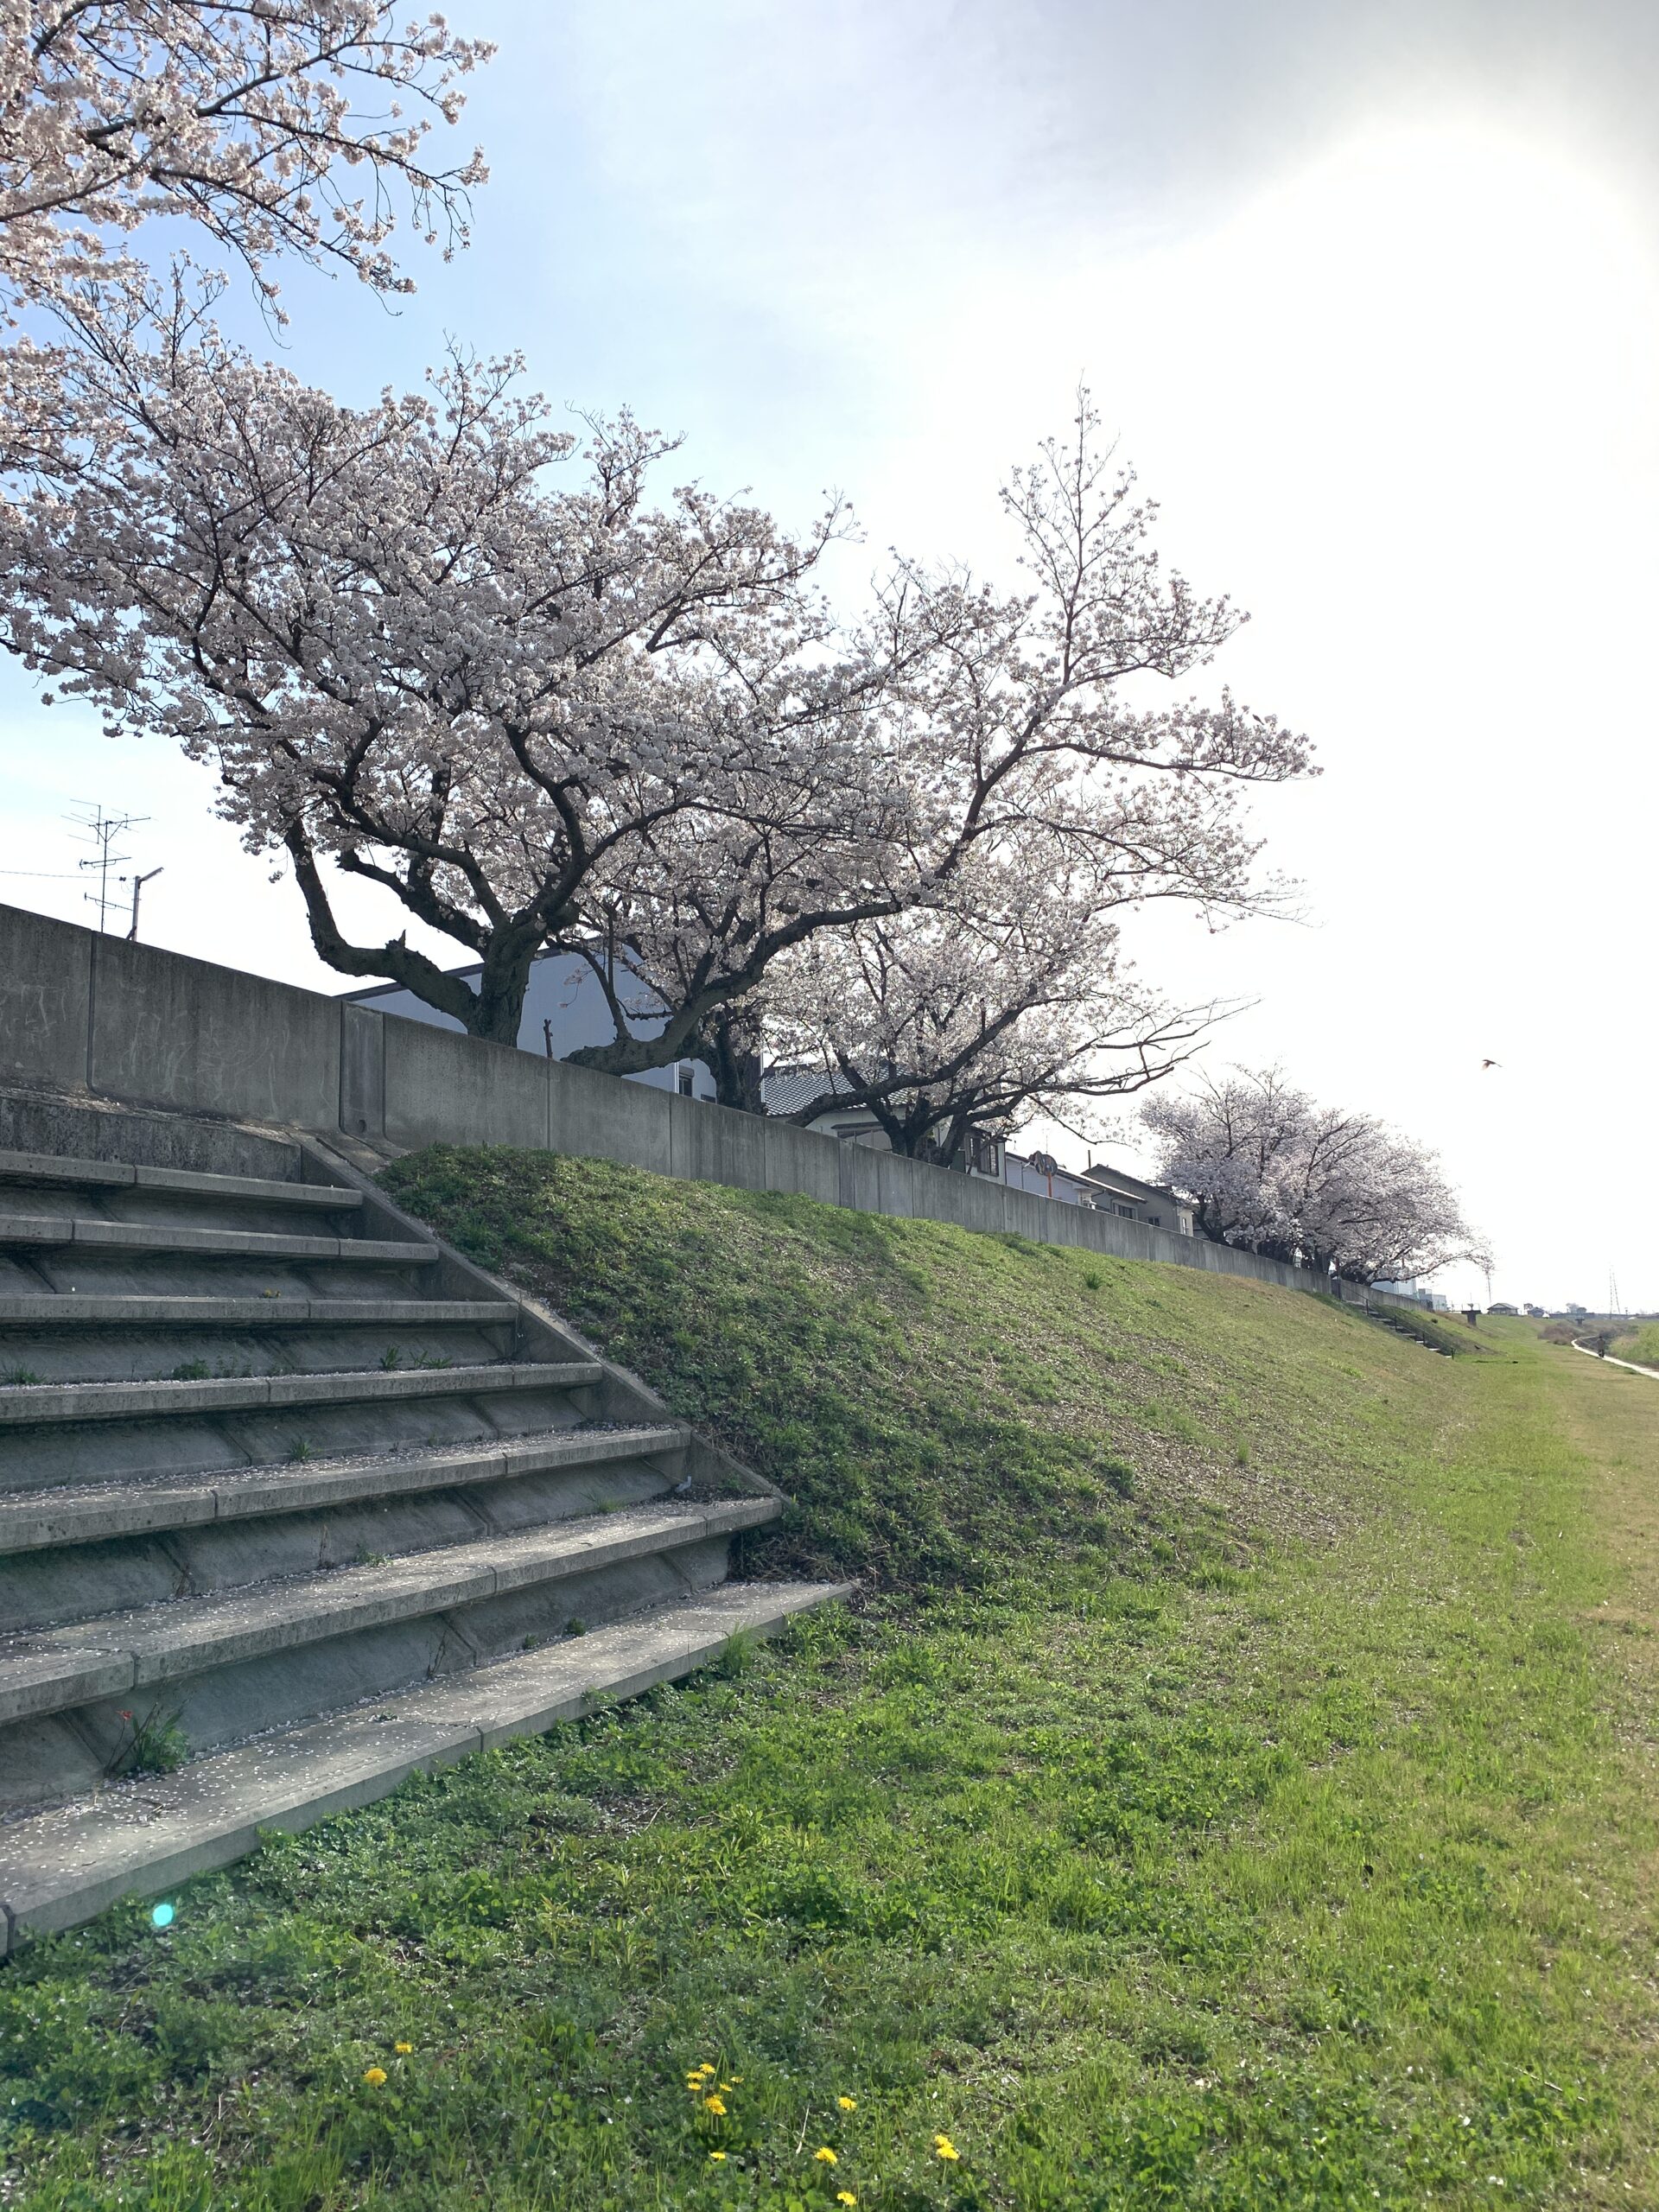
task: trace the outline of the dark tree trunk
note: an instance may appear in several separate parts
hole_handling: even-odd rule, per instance
[[[474,1003],[467,1018],[467,1033],[484,1040],[514,1046],[518,1042],[524,1000],[532,964],[544,938],[540,925],[533,929],[502,930],[493,935],[485,956]]]
[[[704,1060],[715,1079],[716,1103],[736,1110],[755,1114],[765,1113],[762,1084],[763,1059],[758,1024],[740,1014],[720,1013],[710,1018],[698,1032],[690,1048],[693,1056]]]

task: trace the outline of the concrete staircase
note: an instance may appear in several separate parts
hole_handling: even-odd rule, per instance
[[[78,1923],[123,1894],[149,1894],[253,1847],[261,1827],[292,1828],[381,1795],[408,1776],[707,1664],[740,1630],[765,1634],[837,1589],[728,1582],[731,1539],[777,1516],[779,1496],[672,1418],[645,1388],[404,1217],[343,1157],[276,1134],[62,1101],[0,1096],[0,1938]]]

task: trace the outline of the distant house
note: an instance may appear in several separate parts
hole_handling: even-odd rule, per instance
[[[1503,1302],[1495,1302],[1487,1309],[1490,1313],[1500,1315],[1518,1316],[1519,1309],[1513,1304]]]
[[[869,1108],[850,1101],[843,1106],[835,1103],[849,1088],[840,1075],[822,1070],[775,1069],[762,1075],[761,1097],[767,1113],[779,1117],[798,1113],[828,1093],[830,1103],[805,1126],[816,1132],[873,1150],[891,1150],[889,1138]],[[963,1160],[957,1163],[964,1172],[990,1179],[1002,1179],[1004,1147],[1001,1139],[969,1131]]]
[[[1421,1287],[1414,1277],[1398,1281],[1377,1280],[1370,1287],[1379,1293],[1409,1300],[1427,1310],[1435,1311],[1449,1311],[1449,1301],[1445,1294]]]
[[[828,1091],[831,1103],[806,1126],[817,1132],[874,1150],[890,1150],[890,1141],[869,1108],[849,1101],[843,1108],[833,1101],[848,1088],[839,1076],[822,1071],[782,1070],[768,1072],[762,1079],[762,1093],[767,1113],[781,1116],[798,1113]],[[1086,1185],[1039,1154],[1028,1160],[1009,1151],[1002,1138],[978,1131],[969,1131],[957,1167],[969,1175],[998,1181],[1070,1203],[1093,1203]]]
[[[1092,1191],[1095,1207],[1187,1236],[1195,1234],[1194,1207],[1168,1187],[1148,1184],[1113,1166],[1090,1164],[1084,1172],[1083,1180]]]
[[[958,1166],[963,1172],[1060,1202],[1109,1212],[1189,1236],[1195,1233],[1192,1207],[1166,1188],[1145,1183],[1124,1172],[1092,1163],[1083,1171],[1066,1169],[1046,1152],[1020,1155],[996,1136],[970,1131]],[[846,1089],[839,1077],[817,1071],[779,1071],[763,1078],[763,1095],[768,1112],[781,1115],[799,1112],[828,1090],[832,1103],[807,1126],[838,1139],[881,1151],[890,1148],[888,1138],[868,1108],[850,1102],[842,1109],[832,1103],[836,1092]]]

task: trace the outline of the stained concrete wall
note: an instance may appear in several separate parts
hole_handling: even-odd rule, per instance
[[[947,1171],[380,1012],[0,906],[0,1086],[254,1122],[404,1149],[436,1142],[505,1145],[596,1156],[665,1174],[760,1192],[794,1192],[852,1208],[1245,1276],[1304,1290],[1325,1291],[1324,1280],[1240,1250]]]

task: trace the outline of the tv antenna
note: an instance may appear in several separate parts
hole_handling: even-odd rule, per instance
[[[99,931],[105,932],[111,894],[111,874],[131,857],[113,849],[117,842],[130,829],[150,818],[105,814],[100,804],[88,811],[82,811],[70,817],[89,834],[79,841],[94,846],[93,855],[77,862],[79,870],[97,873],[98,890],[84,894],[86,901],[99,909]],[[133,927],[136,931],[136,899]]]

